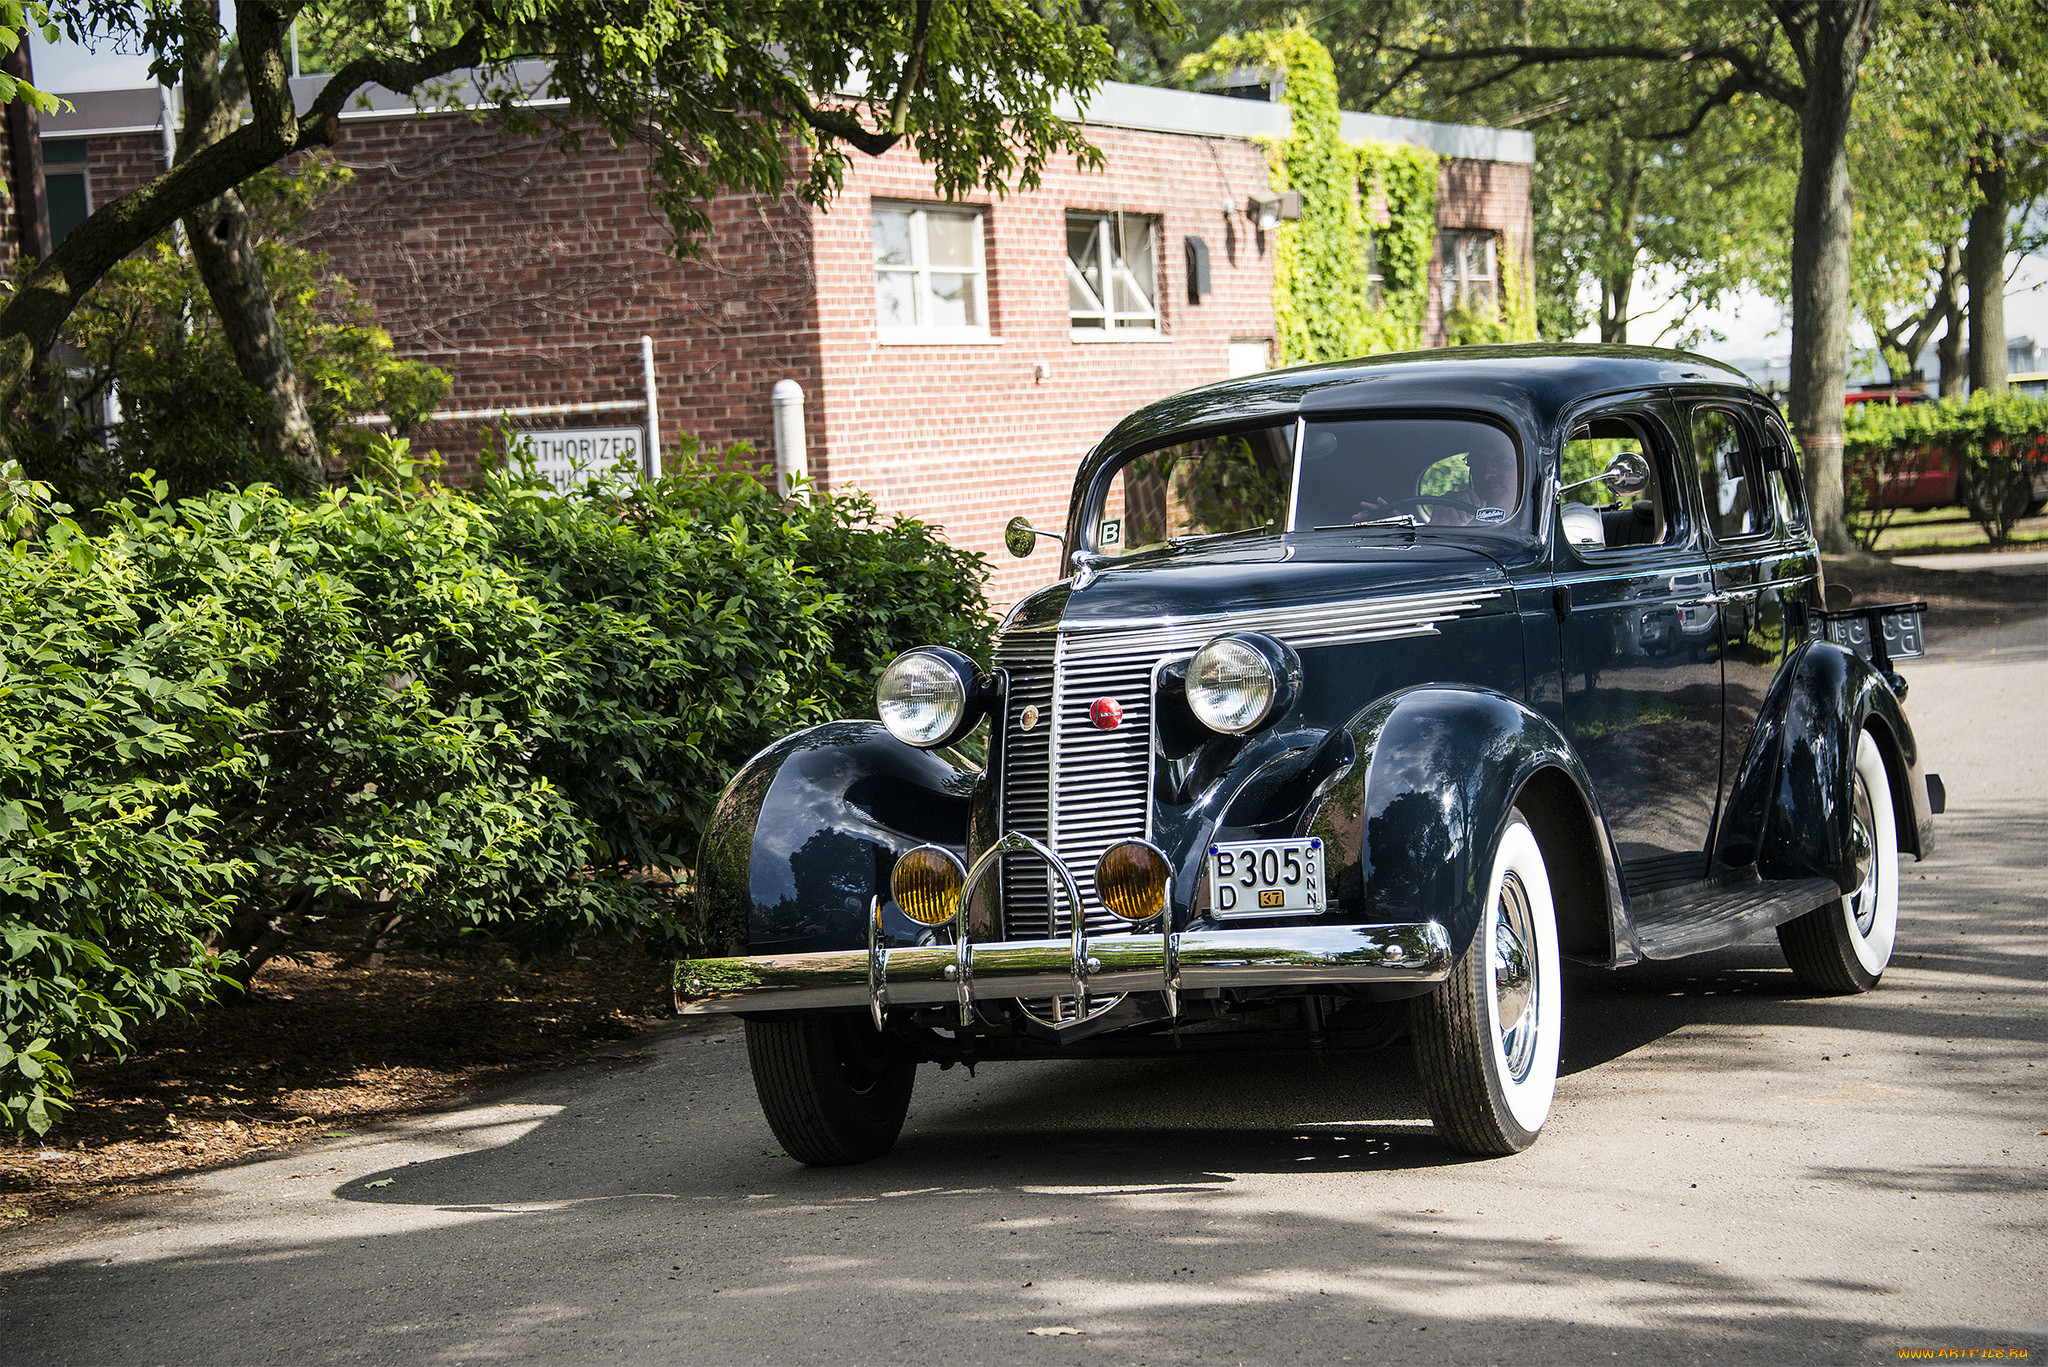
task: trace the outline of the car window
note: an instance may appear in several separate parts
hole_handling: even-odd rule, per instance
[[[1157,548],[1176,538],[1282,528],[1293,474],[1293,423],[1238,433],[1208,436],[1137,454],[1113,473],[1095,529],[1095,548],[1104,555],[1121,556]]]
[[[1643,415],[1612,413],[1573,426],[1560,453],[1560,518],[1565,540],[1580,554],[1663,544],[1676,539],[1682,526],[1671,497],[1670,463],[1660,444],[1649,439],[1656,430]],[[1628,496],[1619,495],[1599,478],[1618,454],[1631,451],[1643,455],[1650,471],[1650,484],[1643,490]]]
[[[1522,506],[1524,469],[1517,445],[1507,431],[1481,420],[1449,417],[1391,418],[1309,421],[1304,429],[1295,530],[1324,529],[1395,520],[1419,526],[1487,527],[1509,524]]]
[[[1769,441],[1774,441],[1786,455],[1781,468],[1769,471],[1766,482],[1773,490],[1780,517],[1793,528],[1804,529],[1807,525],[1807,512],[1799,448],[1792,440],[1784,423],[1775,410],[1766,410],[1761,417]]]
[[[1703,406],[1693,410],[1691,424],[1699,484],[1708,523],[1717,542],[1735,539],[1767,531],[1767,506],[1761,502],[1762,481],[1755,443],[1742,419],[1730,409]]]

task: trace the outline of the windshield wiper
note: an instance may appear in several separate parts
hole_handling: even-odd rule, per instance
[[[1358,523],[1321,525],[1313,527],[1313,531],[1358,530],[1366,527],[1381,526],[1395,526],[1413,530],[1419,525],[1412,515],[1402,513]]]

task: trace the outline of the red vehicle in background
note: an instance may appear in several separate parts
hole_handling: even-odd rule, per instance
[[[1960,461],[1951,453],[1938,447],[1924,447],[1913,453],[1890,472],[1870,469],[1866,462],[1858,462],[1845,470],[1845,482],[1855,501],[1868,507],[1871,486],[1883,482],[1883,507],[1922,510],[1960,505],[1977,514]],[[1848,392],[1844,408],[1873,403],[1918,404],[1932,401],[1923,388],[1871,387]],[[2024,513],[2030,516],[2048,505],[2048,472],[2036,476]]]

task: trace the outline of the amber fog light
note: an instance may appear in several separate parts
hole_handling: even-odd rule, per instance
[[[941,925],[951,920],[958,913],[966,872],[958,859],[942,847],[927,845],[914,848],[900,858],[894,868],[891,883],[892,897],[905,915],[925,925]]]
[[[1146,842],[1132,840],[1112,845],[1099,859],[1095,872],[1096,890],[1102,906],[1128,922],[1139,923],[1156,918],[1164,911],[1170,871],[1168,861],[1161,851]]]

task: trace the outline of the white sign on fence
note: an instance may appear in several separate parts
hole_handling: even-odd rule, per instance
[[[516,441],[531,444],[536,472],[561,491],[623,463],[636,472],[644,470],[645,429],[635,427],[514,432]]]

